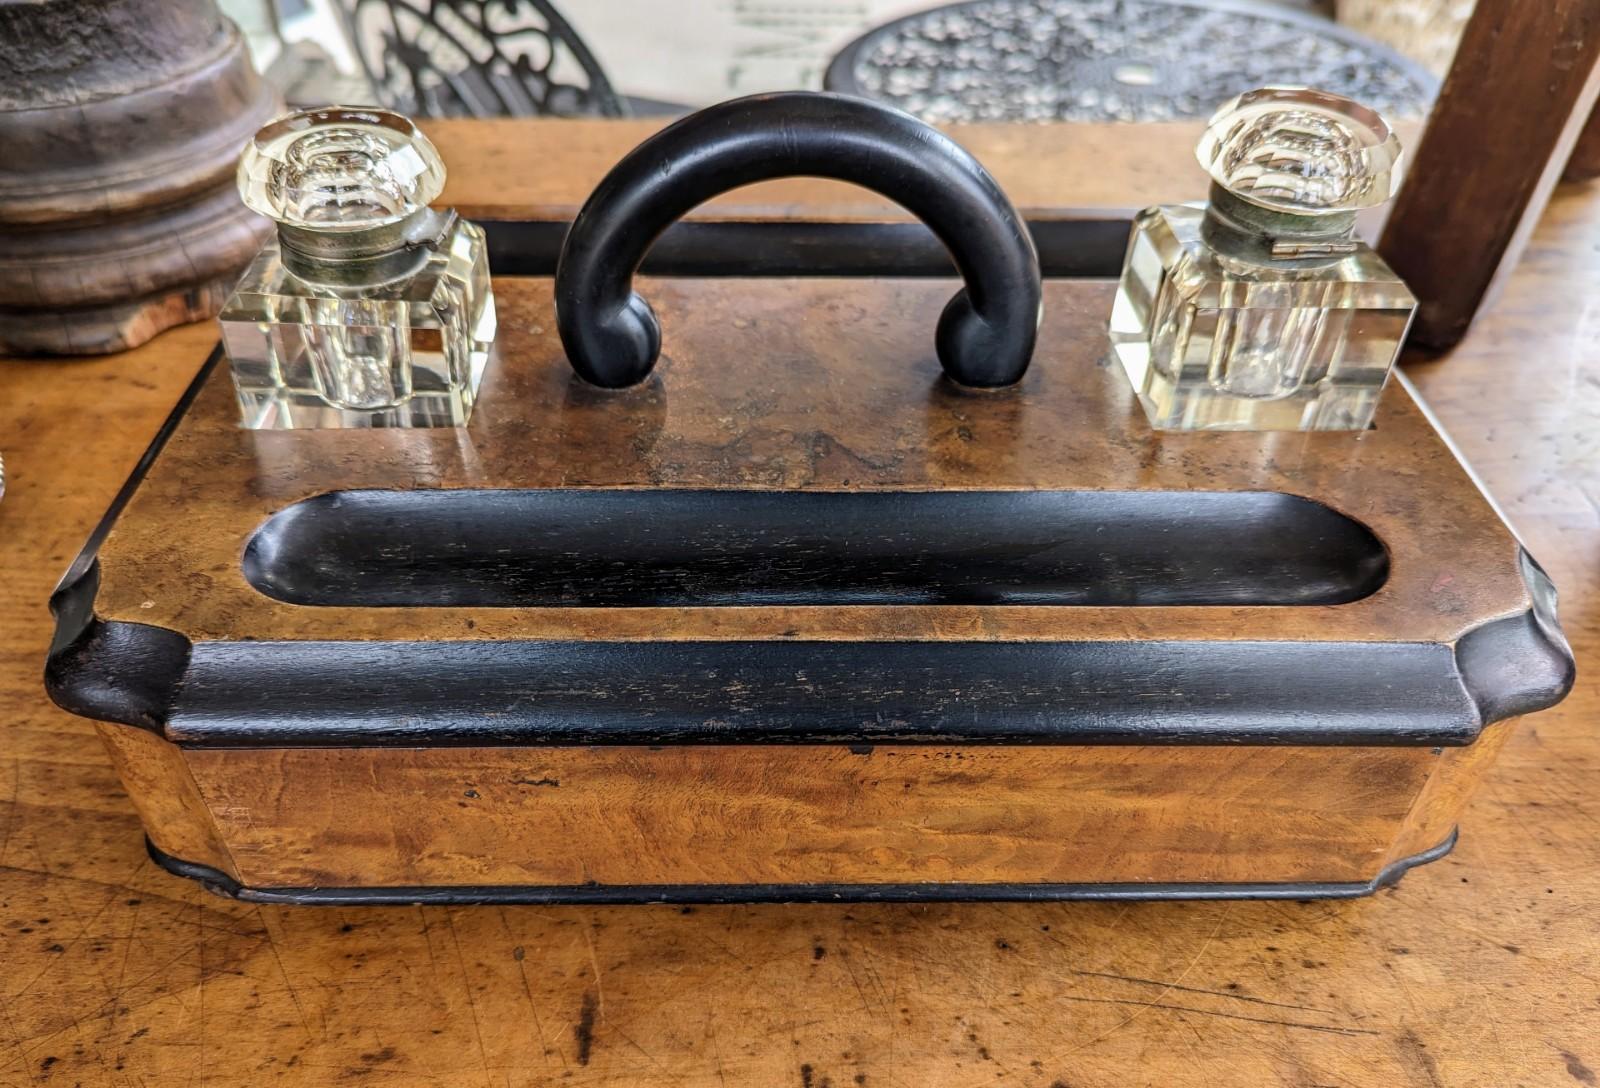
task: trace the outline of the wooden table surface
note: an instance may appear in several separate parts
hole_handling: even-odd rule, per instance
[[[1010,1085],[1593,1086],[1600,1082],[1600,693],[1586,670],[1600,659],[1600,428],[1600,190],[1561,190],[1505,294],[1450,358],[1412,363],[1408,373],[1563,593],[1562,620],[1580,659],[1578,687],[1561,707],[1523,722],[1464,819],[1457,851],[1377,896],[1359,901],[569,908],[294,908],[249,906],[213,896],[146,861],[139,824],[89,724],[55,709],[40,690],[49,592],[215,338],[210,326],[188,326],[124,356],[88,361],[0,362],[0,446],[10,483],[0,507],[0,697],[9,714],[0,730],[0,1085],[740,1085]],[[1179,145],[1164,161],[1181,172],[1188,148]]]

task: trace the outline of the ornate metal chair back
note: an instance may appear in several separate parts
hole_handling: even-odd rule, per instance
[[[381,105],[416,117],[573,116],[627,116],[627,103],[615,91],[589,48],[552,4],[544,0],[338,0],[356,52],[371,81]]]

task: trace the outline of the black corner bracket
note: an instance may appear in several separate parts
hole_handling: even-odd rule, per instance
[[[88,718],[134,725],[160,733],[171,715],[178,686],[189,664],[191,645],[185,636],[162,627],[130,623],[104,623],[94,613],[100,578],[97,554],[99,547],[179,425],[223,355],[220,343],[200,366],[56,588],[48,603],[57,622],[43,677],[48,694],[62,709]]]
[[[1456,644],[1456,662],[1464,686],[1477,704],[1484,725],[1548,708],[1564,699],[1575,683],[1576,667],[1573,652],[1557,621],[1556,591],[1546,573],[1525,550],[1519,550],[1519,561],[1533,602],[1530,610],[1483,624],[1461,637]]]
[[[61,708],[83,717],[132,725],[162,734],[175,706],[177,692],[190,661],[192,644],[180,633],[153,625],[103,621],[94,616],[94,600],[99,583],[99,562],[92,561],[71,573],[52,596],[51,607],[58,623],[44,673],[47,692]]]

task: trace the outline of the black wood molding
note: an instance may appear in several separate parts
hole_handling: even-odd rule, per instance
[[[1448,855],[1457,843],[1456,829],[1434,848],[1391,863],[1368,882],[1156,883],[942,883],[896,884],[630,885],[366,887],[248,887],[217,869],[169,856],[147,838],[147,849],[154,862],[172,874],[195,880],[214,893],[246,902],[330,906],[525,904],[534,905],[578,904],[583,905],[923,902],[1155,901],[1204,899],[1285,900],[1360,898],[1397,883],[1407,871]]]
[[[192,646],[181,633],[139,623],[103,621],[94,614],[98,544],[155,459],[219,356],[214,354],[185,393],[51,600],[58,627],[46,670],[47,689],[60,706],[84,716],[143,728],[194,747],[793,743],[1462,745],[1472,742],[1488,723],[1555,705],[1575,679],[1572,653],[1560,630],[1550,581],[1531,559],[1522,560],[1533,606],[1468,631],[1456,644],[1265,642],[685,642],[207,642]]]
[[[645,256],[637,272],[649,276],[752,278],[767,277],[954,277],[960,274],[949,252],[932,231],[922,222],[690,221],[675,222],[663,232]],[[1119,276],[1130,232],[1133,211],[1091,210],[1072,218],[1024,219],[1037,252],[1041,273],[1045,278],[1114,278]],[[570,220],[475,220],[486,232],[491,272],[496,275],[553,277]]]
[[[1285,493],[1258,491],[803,491],[599,488],[595,489],[370,489],[329,492],[294,503],[271,516],[252,537],[242,558],[245,578],[265,595],[297,605],[375,607],[677,607],[877,605],[1282,606],[1347,603],[1371,595],[1388,577],[1388,552],[1367,527],[1321,503]]]
[[[1373,642],[851,642],[787,641],[679,642],[501,641],[406,642],[248,641],[188,644],[173,632],[134,623],[79,622],[80,610],[58,609],[65,629],[47,668],[48,689],[61,706],[87,716],[148,728],[185,747],[514,746],[605,744],[1124,744],[1465,745],[1496,719],[1554,705],[1573,683],[1571,652],[1547,618],[1536,615],[1494,620],[1451,645]]]

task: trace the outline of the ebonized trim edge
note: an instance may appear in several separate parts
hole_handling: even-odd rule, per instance
[[[1529,610],[1480,625],[1459,638],[1455,648],[1457,667],[1465,687],[1479,707],[1485,723],[1523,715],[1554,705],[1566,697],[1575,682],[1576,660],[1558,621],[1556,591],[1547,574],[1525,549],[1518,548],[1518,560],[1533,604]]]
[[[1089,744],[1466,745],[1476,739],[1484,723],[1448,645],[1423,643],[1148,641],[1144,642],[736,641],[261,641],[197,644],[164,727],[165,737],[189,748],[638,746],[816,744],[1008,745]],[[1516,639],[1525,629],[1507,626],[1503,633]]]
[[[708,221],[686,220],[670,225],[646,255],[639,274],[663,277],[911,277],[946,278],[958,275],[952,258],[930,229],[920,221],[894,222]],[[1114,278],[1119,275],[1129,236],[1132,211],[1097,210],[1070,219],[1024,219],[1024,225],[1033,240],[1045,278]],[[484,220],[473,220],[486,231],[491,272],[495,275],[552,277],[570,220]]]
[[[286,747],[454,745],[760,743],[977,743],[1460,745],[1472,743],[1487,724],[1555,705],[1574,685],[1575,661],[1558,624],[1554,590],[1542,569],[1523,551],[1518,557],[1533,600],[1529,610],[1482,624],[1462,636],[1442,657],[1449,668],[1418,660],[1416,687],[1455,684],[1467,704],[1428,725],[1406,721],[1405,706],[1385,706],[1383,715],[1362,715],[1356,706],[1306,705],[1299,721],[1269,728],[1223,723],[1197,728],[1150,722],[1146,728],[1078,730],[929,728],[894,731],[818,721],[780,735],[762,729],[664,728],[646,721],[632,730],[605,730],[603,735],[473,726],[474,714],[396,733],[368,723],[320,719],[309,704],[295,729],[250,723],[271,704],[223,705],[217,725],[173,729],[188,687],[204,690],[220,664],[254,689],[267,692],[283,661],[270,644],[248,642],[193,645],[180,632],[132,622],[100,620],[93,612],[98,582],[97,549],[222,356],[219,348],[206,360],[65,575],[50,603],[58,624],[45,671],[46,690],[61,708],[88,718],[137,726],[185,747]],[[306,650],[360,655],[382,650],[383,644],[307,644]],[[1276,688],[1271,662],[1239,663],[1258,675],[1256,688]],[[314,672],[338,661],[293,665],[288,672]],[[1414,644],[1386,644],[1403,652]],[[989,652],[1003,644],[977,643]]]
[[[253,903],[323,906],[437,905],[587,905],[917,902],[1158,901],[1201,899],[1347,899],[1365,897],[1396,883],[1408,870],[1446,856],[1457,843],[1458,829],[1437,846],[1389,864],[1369,882],[1157,883],[1006,883],[679,885],[454,886],[410,887],[254,887],[243,885],[219,869],[167,855],[147,837],[146,846],[152,860],[171,874],[195,880],[213,894]]]
[[[1451,646],[1405,643],[955,643],[758,641],[717,643],[472,642],[190,642],[179,632],[138,623],[101,621],[91,612],[99,572],[93,564],[53,599],[59,631],[45,670],[46,689],[59,706],[80,716],[141,727],[185,748],[235,748],[753,744],[1233,744],[1461,746],[1474,742],[1486,725],[1556,704],[1574,683],[1573,658],[1550,609],[1548,582],[1529,562],[1535,607],[1482,625]],[[1132,704],[1116,692],[1143,689],[1156,674],[1163,678],[1162,698]],[[460,681],[443,688],[414,666],[420,653]]]
[[[44,684],[52,700],[63,709],[87,718],[135,725],[160,734],[174,704],[177,689],[189,663],[191,644],[183,634],[151,625],[101,622],[93,610],[99,586],[98,549],[223,357],[220,341],[197,370],[58,584],[48,603],[57,622],[45,665]]]

